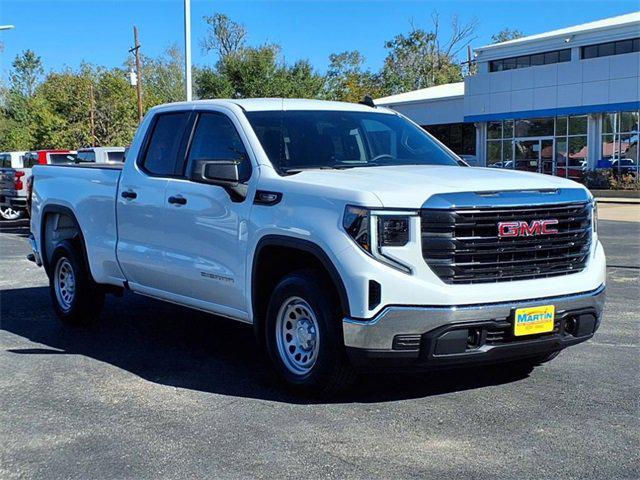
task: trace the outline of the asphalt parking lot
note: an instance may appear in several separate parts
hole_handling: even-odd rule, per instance
[[[507,368],[475,370],[444,374],[365,377],[352,391],[330,400],[295,397],[277,387],[255,347],[250,328],[134,295],[108,299],[100,325],[85,330],[61,326],[52,313],[44,272],[24,259],[28,251],[26,222],[4,223],[0,230],[0,478],[133,478],[290,478],[557,479],[561,478],[640,479],[640,301],[640,221],[600,221],[600,234],[608,255],[608,303],[602,327],[594,339],[564,352],[555,360],[528,373]],[[628,218],[640,220],[633,210]]]

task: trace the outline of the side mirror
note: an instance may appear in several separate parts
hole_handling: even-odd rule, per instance
[[[191,172],[191,180],[196,182],[205,183],[222,186],[235,186],[239,184],[239,175],[238,168],[239,162],[234,160],[197,160]]]
[[[241,202],[247,197],[247,185],[240,182],[239,173],[238,169],[240,162],[236,160],[197,160],[194,165],[190,177],[191,181],[220,186],[226,189],[233,202]]]

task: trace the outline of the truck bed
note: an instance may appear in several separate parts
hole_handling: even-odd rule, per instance
[[[42,233],[40,229],[42,215],[62,213],[66,210],[74,215],[83,234],[91,271],[95,280],[100,283],[114,283],[123,278],[116,260],[115,252],[117,235],[116,218],[116,196],[122,165],[100,164],[79,164],[75,165],[47,165],[33,167],[34,187],[32,202],[32,211],[31,230],[39,245]],[[47,252],[44,244],[42,253],[47,259],[52,252]]]

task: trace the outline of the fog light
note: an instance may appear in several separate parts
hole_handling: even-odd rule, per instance
[[[467,337],[467,349],[472,349],[479,348],[481,344],[482,336],[482,330],[478,328],[473,329],[469,329]]]
[[[577,330],[577,321],[575,317],[568,317],[565,321],[565,332],[574,336]]]

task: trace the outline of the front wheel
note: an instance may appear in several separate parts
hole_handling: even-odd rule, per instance
[[[311,270],[292,272],[283,278],[274,289],[267,311],[265,334],[267,352],[279,377],[291,386],[303,390],[321,393],[335,391],[345,388],[355,377],[346,357],[341,329],[342,316],[337,301],[331,294],[331,288],[318,272]]]
[[[21,219],[24,215],[24,211],[22,210],[15,209],[11,207],[7,206],[8,207],[0,207],[0,217],[5,220],[16,220]]]

